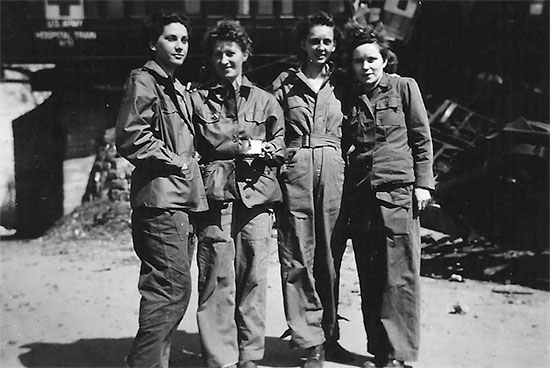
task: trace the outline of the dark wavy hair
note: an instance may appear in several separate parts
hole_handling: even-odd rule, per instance
[[[348,62],[348,66],[351,60],[354,50],[359,46],[369,43],[375,44],[377,45],[384,60],[388,60],[391,58],[392,64],[396,62],[396,56],[390,49],[386,34],[385,29],[382,23],[373,24],[369,24],[366,26],[362,26],[355,22],[351,23],[348,23],[345,28],[346,36]]]
[[[308,58],[305,52],[301,46],[306,39],[309,33],[314,26],[322,25],[334,28],[334,41],[338,44],[341,38],[341,34],[338,28],[332,15],[328,13],[323,11],[319,11],[299,21],[296,25],[294,30],[294,34],[296,39],[297,46],[297,50],[299,50],[298,56],[302,59]]]
[[[248,52],[248,54],[252,54],[252,41],[244,27],[236,20],[231,20],[225,19],[217,22],[216,27],[206,32],[203,44],[205,54],[209,59],[212,55],[214,46],[217,41],[223,41],[236,42],[240,47],[243,52]]]
[[[172,12],[168,12],[161,10],[154,13],[146,19],[145,23],[146,35],[148,43],[152,42],[156,42],[159,37],[163,32],[166,25],[173,23],[180,23],[186,27],[188,34],[191,34],[191,26],[189,18],[183,14],[179,13]]]

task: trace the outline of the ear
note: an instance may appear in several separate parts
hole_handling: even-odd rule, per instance
[[[384,69],[387,65],[388,59],[384,60],[384,61],[382,69]]]
[[[151,51],[155,52],[156,50],[156,43],[152,42],[154,41],[149,41],[149,47]]]
[[[247,50],[246,52],[243,53],[243,62],[246,62],[250,54]]]

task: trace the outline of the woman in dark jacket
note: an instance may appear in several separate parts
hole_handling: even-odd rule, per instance
[[[175,69],[182,65],[187,55],[189,35],[189,24],[186,16],[170,13],[157,13],[151,17],[149,25],[149,46],[153,56],[143,67],[133,70],[127,81],[116,125],[116,143],[118,152],[135,166],[131,183],[132,235],[135,252],[142,261],[138,286],[141,296],[139,315],[139,329],[128,358],[129,367],[168,367],[171,336],[181,321],[189,302],[191,289],[190,263],[194,248],[189,235],[193,233],[189,218],[189,213],[207,210],[207,203],[195,153],[194,140],[194,131],[191,121],[191,100],[183,85],[174,77]]]
[[[381,27],[355,28],[349,38],[352,73],[357,83],[348,118],[344,127],[344,136],[350,147],[348,154],[349,165],[346,172],[346,181],[349,186],[347,202],[352,204],[350,218],[352,237],[360,283],[363,317],[368,339],[368,352],[374,355],[374,360],[365,364],[370,367],[404,367],[404,362],[416,360],[419,346],[420,318],[420,241],[418,212],[425,208],[431,196],[430,191],[434,189],[432,144],[428,118],[418,86],[414,79],[384,73],[388,61],[389,49]]]

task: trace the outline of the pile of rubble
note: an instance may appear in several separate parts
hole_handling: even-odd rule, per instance
[[[82,200],[84,203],[89,201],[107,198],[112,201],[129,201],[131,173],[133,169],[133,165],[119,155],[117,152],[115,144],[115,129],[112,128],[107,130],[99,147],[95,162],[91,172],[89,178],[85,193]]]
[[[518,250],[506,249],[482,236],[477,237],[471,240],[466,240],[460,237],[455,237],[423,228],[421,260],[421,275],[436,278],[441,278],[456,282],[462,282],[466,279],[484,280],[506,284],[516,284],[550,291],[550,277],[549,272],[550,250]]]

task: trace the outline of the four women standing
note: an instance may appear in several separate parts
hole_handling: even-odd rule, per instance
[[[384,74],[389,52],[384,36],[375,27],[357,28],[349,40],[353,83],[329,61],[339,43],[333,17],[321,11],[299,23],[296,29],[303,58],[300,66],[283,71],[272,84],[273,95],[252,84],[243,74],[243,66],[251,53],[251,40],[239,22],[224,20],[206,34],[205,49],[216,77],[189,96],[173,78],[174,69],[183,62],[187,50],[188,24],[175,16],[160,23],[150,42],[155,58],[131,76],[119,119],[117,143],[122,154],[136,164],[132,189],[134,244],[142,262],[140,328],[129,363],[138,366],[168,366],[169,337],[179,322],[188,303],[188,235],[191,230],[187,211],[205,211],[195,215],[198,244],[199,292],[198,325],[206,363],[211,367],[254,367],[264,354],[267,264],[272,226],[270,212],[275,202],[284,202],[278,209],[278,241],[285,312],[293,344],[307,351],[305,368],[322,367],[324,359],[351,363],[355,356],[338,345],[337,304],[337,278],[332,254],[337,240],[343,236],[334,230],[343,200],[353,204],[350,210],[351,230],[361,288],[363,318],[368,337],[368,351],[376,357],[365,366],[404,367],[404,361],[417,359],[419,335],[419,281],[420,247],[418,212],[426,206],[433,186],[431,139],[427,116],[417,84],[413,79]],[[202,171],[199,176],[194,149],[199,151]],[[344,170],[349,191],[343,199]],[[185,194],[179,201],[174,195],[175,190]],[[174,248],[174,260],[165,251]],[[164,274],[165,267],[177,274]],[[167,280],[172,287],[164,291]],[[175,285],[183,290],[175,294]]]

